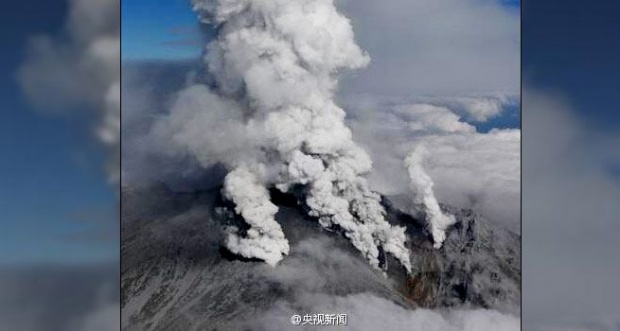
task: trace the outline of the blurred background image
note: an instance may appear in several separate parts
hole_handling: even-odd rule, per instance
[[[120,99],[119,79],[120,75],[120,2],[116,0],[52,0],[48,1],[5,1],[0,4],[2,52],[0,56],[0,151],[2,155],[0,178],[0,204],[3,214],[0,219],[0,330],[114,330],[119,328],[118,281],[119,246],[118,235],[118,163]]]
[[[522,181],[523,277],[523,329],[535,331],[554,330],[620,330],[620,306],[617,300],[620,295],[620,264],[617,259],[620,254],[620,133],[620,115],[618,98],[620,70],[620,16],[620,3],[612,1],[583,1],[533,0],[523,2],[522,27],[523,112]]]
[[[39,0],[35,1],[3,1],[0,5],[0,38],[3,47],[0,56],[0,209],[0,330],[116,330],[120,329],[119,265],[120,25],[120,0]],[[620,115],[618,102],[620,3],[600,0],[588,2],[549,0],[530,0],[522,3],[522,128],[522,245],[523,249],[522,328],[528,331],[620,331],[619,279],[620,187]],[[171,35],[170,41],[156,45],[157,49],[140,48],[145,35],[129,35],[123,41],[126,61],[145,60],[151,53],[178,60],[197,57],[202,35],[191,26],[174,26],[174,22],[194,19],[187,10],[177,18],[158,12],[156,17],[173,21],[160,32]],[[351,78],[358,93],[378,87],[364,76]],[[433,91],[434,81],[429,79],[416,83],[415,90]],[[472,86],[500,86],[487,80],[482,71]],[[521,1],[487,0],[510,6],[521,6]],[[342,0],[351,11],[369,9]],[[137,14],[143,6],[140,1],[128,1]],[[185,8],[185,1],[169,0],[178,8]],[[394,84],[410,79],[395,75]],[[484,5],[486,0],[466,1]],[[380,68],[375,73],[391,74]],[[503,86],[516,91],[517,86]],[[479,19],[473,25],[485,23]]]

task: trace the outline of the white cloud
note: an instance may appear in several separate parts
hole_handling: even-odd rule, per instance
[[[498,115],[502,112],[503,108],[509,101],[507,97],[503,96],[499,96],[495,97],[480,97],[458,98],[455,100],[461,104],[468,118],[476,122],[484,122]]]
[[[475,127],[461,121],[458,115],[455,114],[445,107],[440,107],[427,104],[414,104],[410,105],[402,105],[394,107],[394,113],[399,116],[402,120],[407,122],[409,130],[415,133],[471,133],[475,132]]]
[[[514,129],[507,130],[494,130],[486,134],[480,133],[469,135],[450,135],[425,137],[420,139],[431,152],[426,166],[430,175],[434,179],[436,192],[440,201],[460,206],[472,208],[480,212],[491,220],[507,224],[514,230],[518,229],[520,218],[520,148],[521,131]]]
[[[508,8],[497,0],[387,0],[383,1],[365,0],[340,0],[339,5],[352,22],[361,46],[368,51],[372,60],[367,70],[348,77],[342,86],[343,94],[362,94],[408,96],[414,95],[457,96],[500,94],[517,95],[520,89],[520,18],[518,9]]]
[[[424,168],[434,183],[434,191],[439,201],[457,206],[474,209],[491,219],[509,226],[512,230],[518,230],[520,219],[520,129],[493,130],[487,133],[477,133],[474,127],[464,122],[452,111],[445,107],[430,106],[426,104],[409,104],[398,101],[368,104],[350,107],[351,118],[350,122],[356,139],[370,152],[375,164],[370,178],[372,186],[383,194],[394,195],[407,193],[409,180],[403,161],[408,153],[419,145],[425,145],[429,155],[424,159]]]
[[[292,305],[282,302],[276,304],[257,325],[259,330],[287,330],[291,328],[290,319],[293,314],[332,313],[338,314],[342,313],[347,314],[347,329],[364,331],[379,330],[391,330],[395,331],[414,330],[441,331],[478,331],[483,330],[506,331],[520,331],[520,321],[518,317],[504,314],[490,310],[436,310],[420,309],[410,310],[402,307],[388,300],[366,293],[346,296],[332,296],[317,294],[303,296]],[[314,328],[301,326],[301,330],[310,330]]]

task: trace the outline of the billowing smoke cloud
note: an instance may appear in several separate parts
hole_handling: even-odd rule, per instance
[[[399,260],[406,269],[410,269],[409,254],[406,248],[404,228],[391,226],[385,219],[385,212],[380,202],[380,196],[371,190],[365,176],[372,168],[371,160],[365,152],[353,142],[351,132],[344,123],[345,112],[334,103],[338,71],[360,68],[369,63],[369,57],[355,44],[350,22],[336,11],[333,0],[290,1],[279,0],[259,1],[240,0],[234,1],[194,0],[192,4],[204,23],[215,27],[219,33],[207,46],[204,58],[210,90],[197,84],[180,93],[171,113],[155,126],[155,136],[172,138],[172,152],[194,156],[203,167],[223,162],[230,171],[225,180],[224,195],[235,204],[237,213],[241,215],[250,228],[242,233],[231,227],[226,244],[229,250],[249,258],[260,258],[274,265],[288,253],[288,245],[274,217],[277,210],[269,200],[268,188],[301,193],[309,214],[317,218],[322,227],[340,229],[373,266],[378,267],[380,250],[390,253]],[[229,109],[230,113],[205,114],[214,109]],[[220,139],[210,142],[214,133],[222,133]],[[225,144],[223,149],[214,142]]]
[[[26,60],[19,70],[18,77],[27,96],[38,108],[49,111],[63,111],[67,109],[89,109],[96,112],[95,135],[107,150],[109,155],[106,167],[109,179],[113,183],[117,183],[119,179],[120,99],[120,7],[119,0],[70,0],[70,16],[65,26],[65,32],[61,37],[41,36],[32,39],[29,46]]]
[[[433,189],[434,184],[430,176],[425,171],[423,166],[424,158],[428,152],[423,144],[415,147],[413,151],[409,154],[405,160],[410,179],[411,189],[414,195],[414,203],[422,207],[422,210],[426,216],[431,234],[432,234],[435,248],[440,248],[445,240],[446,236],[445,232],[449,226],[455,223],[455,218],[451,215],[443,213],[435,196]]]
[[[230,228],[230,232],[226,242],[228,249],[237,254],[247,257],[259,258],[274,266],[282,258],[282,254],[288,254],[289,246],[281,227],[275,220],[275,215],[278,209],[270,200],[269,193],[263,184],[259,181],[254,172],[244,167],[239,167],[227,175],[224,185],[224,194],[227,198],[236,203],[236,210],[251,227],[243,238],[239,235],[236,228]]]

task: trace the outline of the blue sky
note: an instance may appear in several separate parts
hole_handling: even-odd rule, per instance
[[[169,59],[195,57],[200,55],[201,49],[197,18],[192,11],[188,0],[122,0],[122,56],[124,60],[131,59]]]
[[[513,129],[520,128],[520,105],[517,103],[510,103],[503,106],[504,108],[502,112],[498,115],[487,121],[483,122],[470,122],[470,124],[474,126],[478,132],[486,133],[490,131],[495,128],[504,129],[509,128]]]
[[[197,20],[189,5],[190,0],[122,0],[122,60],[147,60],[190,58],[200,55],[202,48]],[[520,0],[498,0],[503,4],[511,8],[520,6]]]
[[[3,2],[0,6],[3,24],[12,28],[0,30],[0,38],[3,42],[3,50],[0,55],[0,151],[2,158],[0,165],[0,240],[3,248],[0,252],[0,264],[62,263],[107,260],[117,256],[117,248],[88,242],[78,238],[98,229],[96,221],[115,206],[115,195],[107,184],[101,166],[102,155],[96,150],[96,145],[83,138],[91,132],[81,121],[32,109],[22,93],[16,78],[16,70],[23,61],[26,41],[30,36],[60,30],[67,12],[66,1],[60,0],[40,1],[35,7],[29,2],[19,1]]]

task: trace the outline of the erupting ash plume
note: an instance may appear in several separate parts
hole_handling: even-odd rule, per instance
[[[345,112],[333,102],[339,70],[365,67],[370,59],[355,43],[350,22],[336,11],[333,0],[193,0],[193,6],[203,23],[214,27],[219,34],[207,45],[204,59],[211,77],[214,92],[227,102],[235,101],[243,113],[245,136],[253,138],[246,144],[257,144],[257,152],[248,154],[240,153],[238,157],[225,161],[231,170],[225,180],[224,195],[235,204],[237,211],[250,227],[244,235],[232,228],[226,243],[229,250],[245,257],[262,259],[273,265],[289,252],[289,245],[274,217],[278,208],[269,201],[268,187],[275,187],[280,190],[301,192],[309,214],[317,218],[322,227],[340,229],[351,242],[368,260],[371,265],[379,267],[380,250],[391,254],[410,272],[409,253],[405,246],[405,228],[392,226],[385,220],[385,211],[380,202],[380,196],[371,190],[365,176],[372,168],[371,160],[366,153],[353,142],[351,132],[344,123]]]
[[[423,162],[427,151],[424,145],[419,145],[406,157],[405,162],[410,178],[410,186],[414,196],[414,203],[421,206],[426,216],[433,239],[435,248],[440,248],[446,238],[445,230],[456,221],[453,215],[443,214],[433,191],[433,181],[423,168]]]

